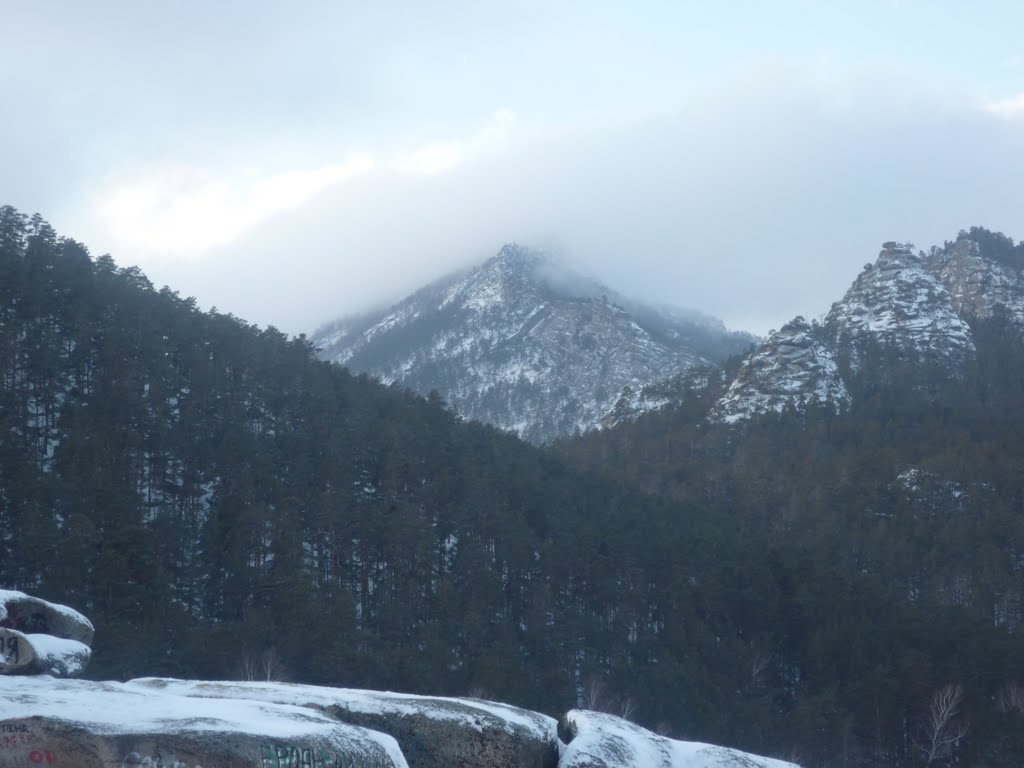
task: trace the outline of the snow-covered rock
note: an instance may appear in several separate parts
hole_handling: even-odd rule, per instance
[[[876,261],[861,272],[841,300],[833,305],[823,323],[837,340],[848,339],[855,344],[868,339],[877,340],[881,345],[894,347],[922,359],[946,361],[955,365],[975,352],[970,326],[957,313],[952,297],[940,280],[928,270],[927,263],[904,246],[894,245],[881,251]]]
[[[66,677],[76,676],[84,671],[91,657],[90,645],[94,634],[93,626],[86,617],[69,607],[53,603],[12,590],[0,590],[0,674],[44,674]]]
[[[72,608],[43,600],[18,591],[0,589],[0,627],[16,630],[23,633],[46,634],[65,639],[75,640],[86,645],[91,645],[94,633],[94,626],[86,617]]]
[[[813,403],[830,403],[837,409],[849,405],[850,396],[839,374],[837,365],[830,348],[826,345],[821,328],[809,324],[799,316],[772,334],[763,345],[746,359],[726,392],[712,410],[711,419],[733,424],[759,413],[785,410],[789,408],[802,409]]]
[[[610,715],[572,711],[559,723],[550,717],[496,702],[265,682],[209,682],[146,678],[123,683],[62,680],[41,676],[0,678],[0,766],[56,766],[60,768],[200,768],[232,768],[243,765],[262,768],[594,768],[795,768],[790,764],[711,745],[668,740]]]
[[[734,424],[756,413],[789,408],[803,409],[813,402],[831,401],[838,409],[852,402],[848,386],[842,379],[837,360],[846,355],[852,369],[863,371],[864,351],[869,344],[897,352],[932,377],[944,373],[954,377],[976,351],[968,317],[990,317],[1000,304],[1024,326],[1024,275],[980,254],[977,244],[963,238],[946,249],[934,249],[928,258],[913,254],[912,246],[890,241],[885,243],[876,261],[865,266],[840,301],[834,303],[821,325],[810,326],[799,316],[776,333],[745,360],[730,387],[711,411],[710,419]]]
[[[566,745],[558,768],[797,768],[794,764],[775,759],[758,756],[736,750],[695,742],[683,742],[660,736],[612,715],[588,711],[572,710],[559,721],[559,737]]]
[[[457,765],[463,768],[553,768],[557,765],[556,721],[544,715],[499,703],[466,698],[452,698],[277,683],[243,682],[196,682],[149,678],[128,682],[127,687],[140,691],[152,690],[189,698],[228,698],[313,707],[343,722],[362,726],[394,736],[412,768],[446,768]]]
[[[45,634],[25,634],[12,629],[0,628],[0,674],[42,674],[60,677],[73,677],[83,673],[91,657],[91,651],[88,646],[75,640],[60,638]]]
[[[630,301],[606,287],[563,266],[545,252],[508,244],[494,257],[477,268],[447,277],[417,292],[384,312],[337,322],[311,336],[323,358],[378,377],[386,383],[398,382],[425,395],[436,389],[461,416],[490,423],[537,443],[597,427],[627,386],[637,391],[647,384],[742,349],[751,337],[727,332],[721,322],[689,312],[648,306]]]
[[[190,768],[245,765],[260,768],[347,768],[352,765],[382,768],[406,768],[408,764],[395,741],[385,734],[343,723],[311,708],[241,699],[189,698],[151,688],[143,689],[119,683],[56,679],[48,677],[0,677],[0,737],[4,737],[3,765],[85,767],[116,766],[147,768]]]

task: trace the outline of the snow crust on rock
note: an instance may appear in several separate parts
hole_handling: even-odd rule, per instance
[[[788,408],[802,409],[813,403],[831,402],[837,410],[850,403],[850,395],[839,374],[836,362],[831,351],[822,341],[820,329],[811,326],[800,316],[777,331],[755,352],[745,360],[729,388],[713,409],[710,419],[734,424],[756,414],[772,411],[782,412]]]
[[[7,620],[9,614],[7,606],[10,603],[29,603],[44,607],[55,614],[63,617],[69,621],[89,628],[89,630],[94,630],[93,625],[86,616],[67,606],[43,600],[39,598],[30,596],[20,591],[0,589],[0,624]]]
[[[0,677],[0,720],[38,718],[83,727],[93,733],[108,735],[223,733],[240,734],[278,739],[321,738],[337,744],[350,744],[355,748],[368,742],[376,743],[387,753],[396,766],[408,766],[396,741],[386,734],[338,722],[312,709],[292,705],[233,698],[195,698],[160,689],[156,686],[141,686],[122,683],[59,679],[47,676]]]
[[[558,768],[798,768],[795,764],[722,747],[696,742],[683,742],[660,736],[627,721],[611,715],[583,710],[572,710],[563,717],[563,725],[570,733],[571,739],[565,747]]]
[[[49,674],[65,677],[74,677],[84,672],[91,657],[91,651],[89,646],[75,640],[60,638],[44,634],[29,634],[25,636],[35,653],[35,666],[44,670]]]
[[[479,731],[486,727],[499,727],[510,731],[515,728],[522,729],[541,739],[554,739],[557,723],[553,718],[502,703],[469,698],[455,698],[272,682],[188,681],[165,678],[140,678],[124,684],[127,688],[138,692],[157,691],[182,698],[246,700],[300,706],[337,707],[362,714],[403,717],[416,715],[439,720],[456,721],[468,728]]]

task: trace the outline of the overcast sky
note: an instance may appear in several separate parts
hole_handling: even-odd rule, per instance
[[[886,239],[908,240],[925,249],[976,223],[1024,239],[1024,3],[950,0],[513,1],[459,0],[289,2],[182,0],[174,3],[1,0],[4,32],[0,53],[0,203],[41,214],[64,234],[200,302],[291,333],[308,332],[338,316],[386,303],[455,268],[484,260],[509,240],[559,249],[570,261],[624,293],[710,312],[734,328],[763,333],[797,314],[815,316],[827,310]]]

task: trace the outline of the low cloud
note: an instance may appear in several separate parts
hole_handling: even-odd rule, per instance
[[[269,175],[239,174],[217,174],[191,167],[159,168],[112,182],[97,204],[95,214],[104,237],[127,251],[171,259],[199,259],[217,247],[233,242],[270,216],[299,207],[331,187],[365,173],[373,167],[373,160],[368,154],[359,154],[344,162],[307,170],[292,170]]]
[[[233,289],[239,314],[261,323],[274,322],[293,332],[308,331],[331,318],[387,302],[452,269],[484,259],[509,240],[558,247],[576,266],[635,296],[693,307],[722,317],[732,326],[764,332],[798,314],[812,316],[826,312],[885,239],[912,240],[925,249],[976,223],[1024,235],[1024,125],[1016,114],[994,113],[968,94],[929,88],[896,72],[864,71],[826,82],[772,62],[656,118],[531,139],[428,176],[377,169],[353,183],[335,187],[219,254],[215,270],[223,282],[245,269],[247,286]],[[277,273],[287,252],[288,276]]]
[[[399,119],[376,141],[332,135],[319,125],[316,140],[301,148],[290,132],[262,148],[253,136],[238,141],[218,167],[216,147],[203,146],[203,157],[107,175],[109,183],[72,189],[57,212],[38,205],[57,227],[125,265],[139,264],[154,281],[262,325],[273,324],[291,333],[308,332],[335,317],[387,303],[448,271],[485,259],[509,240],[558,248],[579,268],[639,298],[682,305],[720,316],[731,326],[764,332],[799,314],[813,316],[826,311],[885,240],[913,241],[923,248],[955,235],[958,229],[980,224],[1024,237],[1024,114],[1019,96],[998,102],[906,71],[884,59],[856,70],[820,69],[781,58],[765,58],[695,90],[666,97],[660,112],[642,117],[630,109],[566,122],[504,99],[448,124],[425,128],[410,117],[408,135]],[[245,158],[251,152],[254,163],[280,157],[278,167],[261,172],[246,171]],[[8,178],[34,167],[14,157],[7,160]],[[29,174],[25,189],[38,188],[40,200],[53,195]]]

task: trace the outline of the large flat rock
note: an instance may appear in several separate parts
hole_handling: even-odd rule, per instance
[[[558,760],[556,720],[540,714],[499,703],[475,699],[422,696],[384,692],[274,683],[244,682],[198,682],[148,678],[129,682],[128,686],[140,691],[160,691],[184,697],[243,699],[313,707],[339,720],[389,734],[397,740],[411,768],[555,768]]]
[[[31,768],[35,766],[59,768],[330,768],[409,768],[396,742],[388,735],[337,721],[318,711],[291,705],[233,699],[187,698],[155,690],[138,689],[120,683],[54,679],[50,677],[0,677],[0,768]]]

